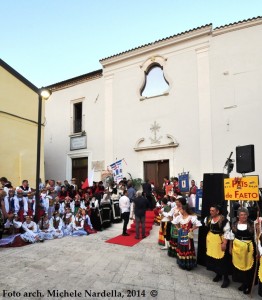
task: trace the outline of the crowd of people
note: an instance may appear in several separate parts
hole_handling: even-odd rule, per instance
[[[176,258],[179,267],[185,270],[190,270],[197,266],[197,259],[194,244],[194,231],[201,226],[205,229],[201,231],[205,236],[206,243],[205,262],[207,269],[216,273],[212,282],[218,282],[222,281],[221,288],[227,288],[230,284],[230,276],[232,276],[232,281],[241,283],[237,289],[245,294],[250,294],[254,285],[258,283],[258,294],[262,297],[262,256],[261,217],[249,216],[249,209],[243,205],[238,205],[236,218],[231,223],[227,216],[223,215],[224,211],[220,205],[215,204],[211,204],[210,209],[210,215],[202,219],[194,213],[194,208],[192,204],[190,206],[190,197],[183,197],[180,191],[176,180],[172,182],[166,180],[164,184],[165,189],[168,185],[166,195],[157,202],[155,210],[155,223],[160,225],[158,243],[163,246],[160,250],[167,250],[168,255]],[[194,189],[195,181],[191,182]]]
[[[62,181],[48,180],[43,184],[41,183],[39,188],[40,192],[38,202],[35,195],[36,191],[30,187],[28,180],[23,180],[21,186],[13,187],[6,177],[0,178],[2,186],[0,193],[1,206],[0,207],[0,239],[4,233],[7,236],[13,236],[31,243],[40,242],[66,236],[78,236],[92,234],[105,229],[110,226],[112,222],[117,222],[122,220],[118,201],[124,189],[124,185],[119,186],[115,186],[105,189],[102,181],[96,182],[90,187],[83,189],[76,185],[76,179],[73,177],[70,184],[66,179],[62,185]]]
[[[221,288],[227,288],[230,284],[230,275],[232,280],[241,283],[238,289],[245,294],[249,294],[254,284],[259,283],[258,294],[262,296],[262,258],[261,218],[249,219],[249,210],[241,205],[237,212],[237,218],[231,223],[226,216],[222,214],[221,207],[215,204],[210,206],[210,215],[203,220],[194,213],[194,206],[191,195],[195,195],[197,188],[193,179],[189,192],[185,197],[180,191],[177,177],[171,181],[164,177],[163,192],[157,195],[153,185],[147,180],[142,185],[142,191],[136,191],[132,185],[132,182],[125,179],[119,183],[108,187],[104,186],[102,181],[95,183],[92,187],[78,188],[76,184],[76,179],[72,178],[71,183],[49,180],[40,187],[39,204],[36,203],[35,191],[30,187],[27,180],[23,180],[22,185],[14,188],[6,177],[0,178],[2,186],[0,193],[1,206],[0,213],[0,234],[12,235],[30,243],[40,242],[68,236],[78,236],[92,234],[107,228],[112,222],[123,221],[123,236],[128,236],[127,226],[130,219],[135,219],[136,225],[136,239],[145,238],[145,212],[149,209],[154,211],[155,217],[155,224],[159,226],[159,235],[158,242],[162,250],[167,250],[168,255],[175,258],[179,267],[189,271],[197,266],[197,257],[194,245],[194,231],[202,226],[206,228],[206,268],[215,273],[213,283],[222,281]],[[140,224],[143,230],[140,235]]]

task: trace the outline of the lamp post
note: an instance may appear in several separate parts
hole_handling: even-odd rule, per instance
[[[41,136],[42,116],[42,102],[43,100],[47,100],[51,95],[51,91],[47,89],[41,88],[38,93],[38,111],[37,140],[37,148],[36,169],[36,187],[35,202],[36,200],[35,207],[35,220],[38,221],[39,210],[40,202],[40,193],[39,189],[40,177],[40,173],[41,153]]]

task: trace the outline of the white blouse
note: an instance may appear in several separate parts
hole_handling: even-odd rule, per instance
[[[196,215],[188,215],[188,217],[184,219],[182,215],[179,215],[171,222],[176,225],[179,224],[184,225],[190,222],[191,221],[193,225],[194,226],[198,227],[202,226],[201,222],[198,220]]]

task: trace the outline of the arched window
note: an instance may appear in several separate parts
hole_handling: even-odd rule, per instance
[[[145,76],[146,76],[144,85],[141,90],[141,96],[144,97],[152,97],[160,95],[162,95],[167,92],[169,88],[169,84],[164,75],[162,66],[158,64],[154,64],[149,66],[148,70],[145,72]]]

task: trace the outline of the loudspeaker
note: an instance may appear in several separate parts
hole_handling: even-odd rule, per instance
[[[209,212],[211,204],[212,205],[221,205],[223,209],[223,214],[226,215],[227,213],[226,209],[227,209],[226,205],[224,198],[224,178],[228,178],[228,175],[223,173],[207,173],[209,174],[204,174],[203,183],[203,189],[202,206],[201,217],[204,218],[210,214]]]
[[[247,145],[245,146],[240,146],[236,147],[236,170],[237,172],[242,174],[251,172],[255,171],[255,167],[254,150],[254,145]]]
[[[223,173],[212,173],[208,174],[204,174],[203,183],[202,211],[201,212],[201,220],[204,221],[205,217],[210,216],[210,209],[211,205],[221,205],[222,209],[222,214],[226,216],[227,214],[227,202],[224,198],[224,178],[228,178],[228,175]],[[198,264],[205,266],[206,264],[206,236],[208,231],[206,226],[202,225],[204,226],[199,227],[198,239],[198,243],[197,260]]]

